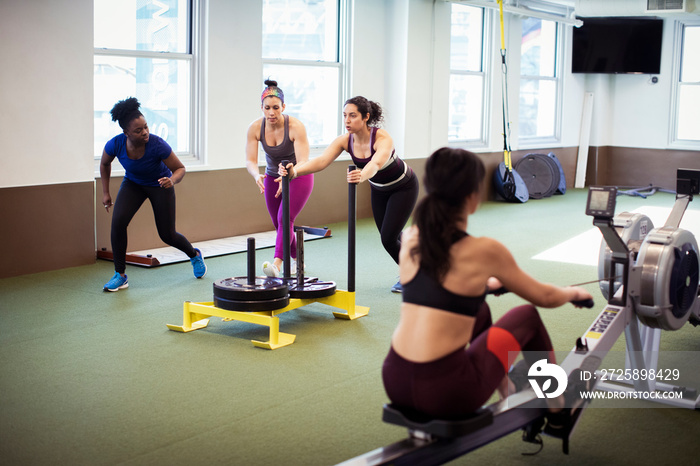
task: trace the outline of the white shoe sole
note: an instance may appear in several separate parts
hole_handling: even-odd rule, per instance
[[[272,263],[268,261],[267,261],[263,263],[263,271],[267,277],[273,277],[271,278],[279,277],[279,269]]]
[[[116,288],[112,288],[112,289],[106,287],[105,286],[104,291],[112,292],[116,292],[122,289],[124,289],[128,288],[129,285],[128,282]]]

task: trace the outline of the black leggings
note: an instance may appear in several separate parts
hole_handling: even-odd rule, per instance
[[[412,213],[418,196],[419,188],[417,177],[412,172],[409,181],[395,190],[389,191],[380,191],[372,186],[371,193],[371,202],[374,219],[381,236],[382,245],[398,265],[399,260],[400,242],[401,233]]]
[[[145,200],[149,199],[151,203],[158,233],[163,242],[184,252],[188,257],[192,258],[196,256],[196,252],[190,242],[181,234],[175,230],[176,207],[174,188],[165,188],[140,185],[124,178],[115,201],[111,226],[111,240],[115,272],[124,273],[126,268],[127,228],[130,222]]]
[[[458,418],[475,411],[487,401],[502,381],[520,351],[522,351],[528,363],[533,365],[538,359],[547,358],[551,363],[555,363],[551,341],[535,307],[531,305],[522,305],[511,310],[492,325],[489,307],[485,302],[477,315],[471,342],[466,349],[460,348],[454,352],[434,361],[423,363],[417,363],[406,360],[391,349],[384,362],[382,373],[385,389],[390,400],[399,406],[411,408],[433,417],[445,419]]]

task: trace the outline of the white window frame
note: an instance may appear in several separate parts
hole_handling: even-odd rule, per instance
[[[686,27],[700,27],[700,20],[680,20],[674,22],[673,51],[673,55],[671,97],[671,106],[669,118],[669,147],[674,149],[685,150],[700,150],[700,141],[686,140],[677,139],[679,108],[680,85],[689,85],[700,86],[700,82],[692,83],[685,83],[681,84],[682,58],[682,50],[684,31]]]
[[[264,74],[265,65],[284,65],[334,68],[338,70],[339,81],[338,86],[337,100],[338,108],[342,110],[342,104],[350,97],[350,67],[348,63],[350,55],[350,35],[351,27],[350,20],[352,16],[352,0],[337,0],[338,10],[338,38],[336,54],[337,61],[325,61],[286,59],[274,59],[262,57],[262,63],[261,74]],[[328,141],[321,144],[310,145],[310,156],[316,156],[321,154],[322,150],[326,148],[332,141]],[[343,130],[343,124],[340,111],[339,110],[336,121],[336,134],[341,134]],[[262,80],[268,79],[268,76],[262,76]],[[280,87],[284,88],[280,82]]]
[[[204,37],[207,0],[189,0],[190,16],[190,53],[158,52],[101,48],[94,48],[94,56],[114,56],[130,58],[152,58],[156,59],[165,57],[189,61],[190,71],[190,112],[189,135],[189,148],[187,152],[175,151],[179,159],[187,166],[204,165],[204,159],[204,112],[203,108],[204,96],[203,76],[204,68]],[[100,154],[95,154],[95,173],[99,174]],[[120,165],[114,165],[112,171],[120,174],[124,171]]]
[[[518,74],[517,78],[518,98],[520,94],[520,79],[524,78],[532,80],[545,81],[551,81],[556,83],[555,99],[554,132],[553,136],[543,137],[527,137],[521,136],[520,131],[518,131],[517,145],[519,149],[527,149],[552,147],[561,144],[563,100],[563,87],[562,83],[563,69],[563,50],[565,50],[565,43],[563,25],[561,22],[555,22],[556,28],[556,35],[554,77],[535,75],[535,76]],[[518,129],[520,125],[518,111]],[[522,21],[520,21],[521,26],[519,31],[522,31]]]
[[[481,133],[478,139],[450,139],[448,134],[448,146],[453,147],[476,149],[484,149],[488,148],[491,129],[490,123],[492,98],[491,93],[491,72],[493,45],[491,37],[493,31],[492,26],[494,19],[498,15],[494,15],[490,9],[481,7],[483,13],[482,22],[482,42],[481,71],[476,71],[454,70],[450,67],[449,74],[451,80],[452,75],[471,76],[479,76],[482,80],[482,101],[481,118],[483,123],[481,129]],[[474,6],[467,3],[453,2],[453,4],[478,8],[478,6]],[[448,128],[449,126],[449,115],[448,117]]]

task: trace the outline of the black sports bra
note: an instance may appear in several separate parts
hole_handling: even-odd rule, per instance
[[[486,297],[486,291],[483,295],[477,296],[469,296],[459,295],[446,289],[436,280],[430,276],[420,267],[415,276],[408,282],[402,285],[402,296],[403,302],[421,305],[459,314],[470,316],[476,316]]]

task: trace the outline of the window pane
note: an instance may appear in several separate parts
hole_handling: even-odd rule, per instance
[[[535,18],[524,18],[522,22],[521,57],[521,75],[555,77],[556,40],[556,23],[549,21],[545,21]]]
[[[338,0],[263,0],[263,58],[282,59],[314,60],[338,62]]]
[[[681,82],[700,82],[700,59],[697,58],[700,57],[700,26],[684,26],[684,33],[682,51],[682,62]]]
[[[481,76],[461,75],[456,75],[452,74],[450,78],[450,98],[449,113],[448,140],[480,140],[482,136],[483,79]]]
[[[338,124],[340,113],[338,98],[339,80],[339,67],[309,66],[266,64],[263,69],[264,79],[270,78],[278,82],[279,87],[283,90],[285,99],[285,113],[297,118],[305,125],[309,142],[311,146],[328,145],[338,134]]]
[[[95,56],[94,73],[94,93],[95,157],[101,157],[105,142],[122,131],[117,124],[111,121],[111,116],[109,112],[116,102],[131,96],[137,97],[142,105],[140,109],[147,121],[151,133],[162,137],[169,143],[175,152],[182,153],[189,152],[190,96],[190,62],[186,60],[177,60],[106,56]]]
[[[556,81],[521,78],[520,85],[519,120],[519,138],[538,137],[555,137],[556,99]]]
[[[450,58],[450,67],[453,70],[482,72],[482,49],[483,27],[483,9],[461,5],[453,4],[451,11],[451,35]]]
[[[681,84],[679,90],[679,104],[678,127],[678,139],[687,140],[700,141],[700,85],[685,85]]]
[[[189,53],[188,43],[189,15],[188,0],[94,0],[94,43],[96,48],[103,48],[165,52]]]

